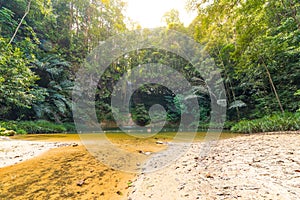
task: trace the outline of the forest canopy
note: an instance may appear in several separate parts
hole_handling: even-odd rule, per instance
[[[46,120],[60,123],[73,121],[72,114],[72,91],[74,83],[75,74],[82,65],[89,53],[102,42],[112,36],[130,31],[126,14],[126,3],[121,0],[14,0],[10,1],[0,0],[0,120]],[[243,119],[254,119],[277,113],[289,112],[296,113],[300,108],[300,2],[296,0],[283,0],[279,1],[263,0],[216,0],[212,1],[200,0],[188,0],[187,7],[192,10],[197,11],[198,15],[188,27],[184,26],[180,19],[178,11],[172,10],[161,17],[165,24],[164,29],[177,31],[187,35],[202,45],[213,59],[220,70],[225,87],[227,99],[227,121],[239,121]],[[208,122],[210,118],[210,98],[205,82],[194,70],[186,60],[172,53],[155,49],[143,49],[124,55],[114,62],[99,81],[95,98],[96,104],[98,121],[114,121],[110,101],[114,86],[120,77],[127,71],[137,66],[152,62],[167,65],[182,73],[192,83],[194,96],[188,98],[195,98],[199,101],[200,113],[193,113],[187,104],[184,108],[178,103],[187,98],[183,96],[174,96],[173,92],[159,85],[146,85],[136,91],[132,99],[131,106],[132,117],[136,123],[144,126],[150,122],[149,112],[150,106],[159,102],[167,110],[167,120],[170,125],[178,124],[182,113],[187,117],[200,116],[200,122],[196,124],[186,123],[186,127],[197,126]],[[176,77],[170,77],[170,81],[176,82]],[[140,26],[134,26],[141,30]]]

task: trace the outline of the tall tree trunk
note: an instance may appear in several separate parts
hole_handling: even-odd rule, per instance
[[[221,53],[219,47],[217,47],[218,51],[218,56],[221,61],[221,64],[224,70],[224,72],[229,81],[229,88],[227,85],[227,87],[229,91],[227,92],[228,94],[228,98],[230,98],[231,94],[230,96],[230,91],[232,94],[233,100],[236,101],[236,97],[235,92],[234,92],[232,83],[228,74],[224,63],[221,57]],[[240,121],[240,112],[238,107],[235,108],[237,112],[238,121]],[[225,83],[226,85],[228,84],[226,83]],[[230,102],[230,99],[229,100]]]
[[[74,16],[73,17],[74,13],[74,6],[72,0],[70,3],[70,14],[69,29],[70,34],[72,31],[73,26],[73,22]]]
[[[264,61],[263,60],[263,65],[265,69],[269,79],[269,81],[273,90],[279,106],[282,113],[283,111],[284,113],[284,110],[279,97],[277,92],[276,88],[272,79],[272,77]]]
[[[79,22],[79,10],[78,7],[77,9],[75,5],[75,11],[76,19],[75,17],[76,29],[76,36],[78,40],[79,34],[79,29],[80,31]]]
[[[22,18],[21,19],[21,20],[18,25],[17,28],[16,28],[14,33],[8,44],[9,45],[11,44],[16,36],[19,29],[28,13],[29,13],[31,4],[31,0],[29,0],[28,3],[26,10]]]

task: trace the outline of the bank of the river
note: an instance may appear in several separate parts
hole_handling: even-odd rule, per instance
[[[20,162],[25,161],[29,159],[40,155],[46,152],[51,149],[56,148],[58,148],[68,146],[75,146],[79,145],[75,142],[74,143],[68,142],[48,142],[32,141],[14,140],[8,137],[5,137],[1,136],[0,139],[0,168],[16,164]]]
[[[8,138],[3,136],[0,142],[0,154],[4,152],[6,156],[2,156],[1,163],[12,164],[16,162],[21,162],[11,166],[0,168],[0,199],[98,199],[126,199],[131,180],[135,179],[136,174],[121,172],[112,169],[102,164],[87,152],[83,145],[81,144],[79,135],[75,134],[31,134],[29,135],[19,135]],[[115,144],[119,147],[131,152],[145,151],[156,152],[166,148],[166,146],[156,144],[157,139],[163,142],[170,141],[175,134],[169,133],[159,134],[151,138],[145,139],[138,139],[130,137],[124,134],[118,134],[112,133],[107,135],[111,142]],[[200,141],[204,138],[205,134],[197,134],[195,140]],[[225,138],[235,137],[236,135],[225,133],[220,137]],[[32,159],[28,159],[35,156],[38,156]],[[73,145],[74,143],[79,145]],[[72,145],[64,147],[66,145]]]
[[[33,143],[56,144],[79,144],[78,146],[74,145],[52,149],[32,159],[8,167],[0,168],[0,199],[127,199],[139,200],[148,199],[252,199],[296,199],[300,194],[300,132],[281,133],[246,135],[239,137],[229,134],[225,134],[220,137],[226,140],[219,140],[206,157],[199,156],[202,146],[203,134],[196,135],[196,139],[189,152],[168,167],[150,174],[133,174],[116,171],[102,164],[89,153],[80,142],[78,135],[61,134],[57,135],[32,135],[11,137],[15,143],[25,141]],[[163,146],[155,144],[157,140],[168,142],[174,134],[159,135],[146,140],[140,139],[134,139],[120,134],[110,134],[108,138],[119,147],[135,153],[139,150],[154,152],[162,150]],[[23,157],[17,156],[18,160]]]
[[[210,152],[207,156],[201,157],[200,154],[204,143],[197,143],[193,144],[188,152],[178,160],[167,167],[153,173],[147,174],[140,174],[134,182],[128,199],[137,200],[156,199],[154,200],[179,199],[244,199],[270,199],[274,200],[284,199],[295,200],[299,199],[300,193],[300,132],[286,132],[284,133],[258,134],[218,141],[213,146]]]
[[[73,140],[77,137],[71,136],[71,144],[77,142],[79,146],[73,145],[64,147],[54,148],[38,156],[11,166],[0,168],[0,199],[6,200],[41,199],[85,199],[89,200],[94,199],[122,199],[126,197],[128,183],[133,179],[135,175],[116,171],[102,164],[89,154],[79,140]],[[32,146],[28,144],[45,144],[44,145],[55,143],[59,144],[64,143],[69,144],[70,138],[59,135],[56,137],[45,135],[20,136],[30,141],[26,141],[28,151]],[[24,141],[13,140],[13,144],[17,144],[24,143]],[[17,159],[22,159],[23,154],[19,154]],[[11,146],[12,149],[19,148],[16,146]],[[41,140],[44,142],[36,141],[32,142],[32,140]],[[56,139],[64,142],[54,142]],[[2,143],[0,142],[0,148]]]

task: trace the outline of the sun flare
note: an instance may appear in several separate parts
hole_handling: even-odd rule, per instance
[[[125,2],[127,2],[128,7],[127,5],[126,15],[132,19],[132,20],[140,25],[144,28],[151,28],[160,27],[164,25],[163,21],[162,23],[162,18],[164,14],[172,9],[174,9],[178,10],[180,14],[180,18],[185,25],[186,26],[195,18],[196,14],[195,12],[190,12],[185,9],[186,1],[182,0],[125,0]]]

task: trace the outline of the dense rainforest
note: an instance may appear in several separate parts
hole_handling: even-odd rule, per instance
[[[121,0],[21,0],[0,0],[0,129],[12,129],[20,133],[27,132],[56,132],[72,130],[72,92],[76,73],[92,50],[110,37],[134,29],[143,29],[137,24],[131,23],[125,13],[126,3]],[[268,0],[188,0],[187,5],[188,9],[197,11],[198,15],[189,26],[185,27],[180,19],[178,11],[172,10],[161,17],[165,23],[164,30],[174,30],[189,36],[202,45],[214,60],[221,73],[227,96],[227,105],[226,128],[235,125],[233,131],[251,132],[255,131],[300,130],[300,2],[296,0],[282,0],[278,1]],[[210,97],[206,84],[201,77],[186,60],[170,52],[154,49],[142,49],[124,55],[114,62],[99,81],[95,97],[98,120],[109,126],[114,120],[110,103],[114,85],[125,72],[137,66],[148,63],[160,63],[171,67],[182,73],[193,85],[193,96],[177,96],[167,88],[160,85],[145,85],[136,91],[131,99],[131,112],[134,123],[144,126],[150,123],[149,108],[155,104],[161,104],[167,112],[167,126],[175,126],[182,120],[181,115],[187,118],[200,115],[200,121],[195,124],[185,120],[187,128],[194,126],[203,126],[210,121]],[[190,98],[195,98],[199,101],[200,113],[194,113],[188,104]],[[170,82],[176,82],[176,77],[170,77]],[[42,125],[54,128],[45,130]],[[184,100],[187,105],[180,105]],[[47,123],[54,122],[55,126]],[[59,124],[66,124],[62,128]],[[286,126],[280,128],[278,124]]]

